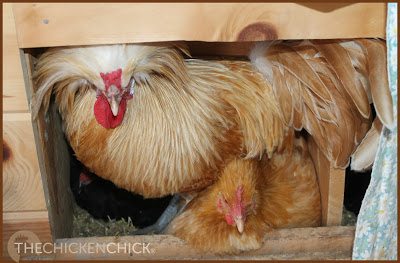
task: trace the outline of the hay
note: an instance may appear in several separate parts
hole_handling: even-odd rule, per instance
[[[355,226],[357,221],[357,217],[353,212],[346,210],[343,206],[342,221],[342,226]]]
[[[128,221],[124,220],[117,220],[119,221],[109,219],[107,222],[103,220],[99,219],[94,219],[87,211],[82,209],[74,202],[73,225],[72,237],[81,237],[104,236],[126,236],[136,229],[132,224],[132,223],[129,217]]]
[[[82,209],[74,202],[73,227],[73,232],[72,237],[81,237],[104,236],[129,236],[136,228],[133,226],[131,221],[120,220],[118,221],[110,219],[106,222],[100,219],[94,219],[87,211]],[[343,208],[342,226],[353,226],[356,224],[357,218],[355,214]]]

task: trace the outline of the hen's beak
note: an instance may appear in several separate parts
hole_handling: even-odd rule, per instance
[[[118,115],[119,107],[119,101],[118,103],[115,97],[116,96],[112,96],[110,101],[109,101],[111,109],[112,112],[114,117]]]
[[[244,222],[243,218],[236,218],[235,221],[237,229],[240,234],[242,234],[244,229]]]

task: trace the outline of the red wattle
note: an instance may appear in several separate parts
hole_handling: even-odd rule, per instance
[[[230,225],[233,225],[234,224],[234,220],[232,216],[230,214],[226,214],[225,217],[226,222]]]
[[[94,114],[96,119],[99,124],[108,129],[112,128],[112,129],[120,125],[124,117],[124,116],[126,109],[126,105],[127,103],[125,98],[122,98],[119,105],[119,109],[118,114],[117,116],[113,116],[109,103],[104,95],[100,95],[97,99],[94,105]]]

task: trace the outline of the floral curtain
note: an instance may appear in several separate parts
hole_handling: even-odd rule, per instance
[[[389,3],[386,29],[387,33],[386,37],[388,50],[387,55],[389,80],[389,84],[393,100],[395,121],[396,125],[392,130],[385,128],[382,133],[380,139],[378,152],[374,164],[371,176],[371,181],[363,201],[357,222],[355,239],[353,250],[353,259],[357,260],[364,259],[384,259],[393,260],[397,259],[397,153],[397,3]]]

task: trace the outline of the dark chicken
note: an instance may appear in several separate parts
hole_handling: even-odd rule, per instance
[[[76,201],[79,206],[89,212],[94,218],[106,220],[113,219],[118,220],[123,219],[127,221],[129,217],[134,226],[141,228],[154,224],[169,204],[171,196],[163,197],[165,198],[145,199],[139,195],[127,191],[127,190],[116,187],[112,182],[103,179],[90,172],[80,163],[75,158],[71,158],[71,169],[70,184],[72,192]]]
[[[371,177],[371,170],[362,172],[352,171],[349,166],[346,170],[345,186],[344,195],[344,205],[346,209],[352,212],[356,215],[358,215],[360,210],[363,199],[370,183]]]

